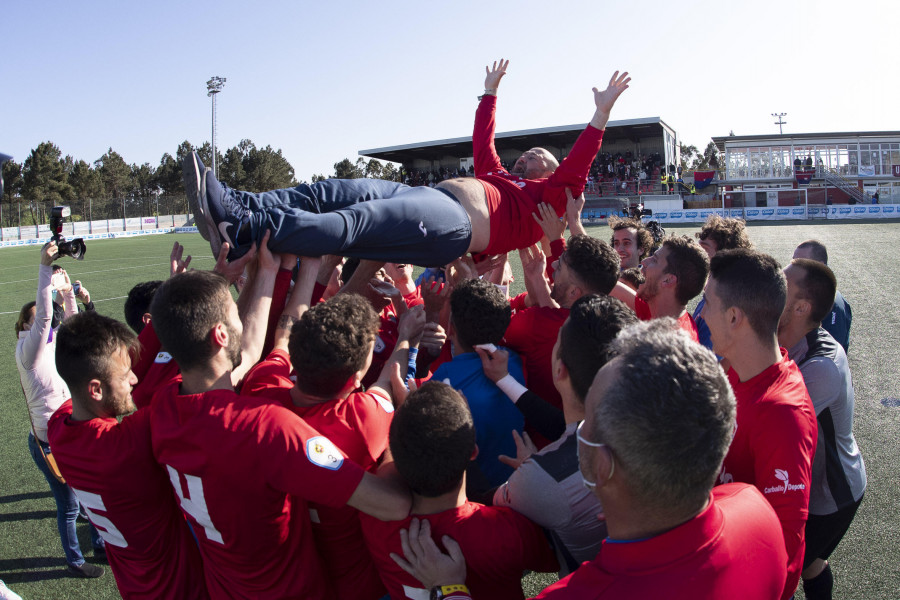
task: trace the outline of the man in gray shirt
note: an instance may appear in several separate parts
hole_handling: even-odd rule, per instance
[[[818,437],[812,470],[808,521],[806,527],[806,549],[802,574],[804,590],[807,599],[832,598],[833,578],[827,560],[846,532],[861,502],[866,484],[865,466],[852,432],[854,393],[846,351],[822,326],[822,319],[830,314],[835,297],[836,281],[832,271],[822,262],[801,258],[793,260],[784,270],[787,281],[787,302],[779,324],[778,335],[779,344],[789,349],[789,357],[797,363],[803,376],[817,415]]]
[[[517,467],[508,481],[496,490],[493,500],[495,506],[509,506],[548,530],[555,548],[563,577],[574,570],[583,562],[594,559],[606,534],[606,524],[601,520],[602,508],[595,495],[583,485],[577,454],[576,427],[584,418],[584,400],[596,373],[610,358],[608,346],[621,329],[637,321],[635,315],[624,303],[611,297],[592,294],[582,297],[572,305],[570,314],[560,330],[552,355],[552,371],[555,387],[561,393],[566,428],[561,438],[538,452],[526,437],[516,439],[518,455],[507,463]],[[514,401],[527,392],[523,386],[513,391],[500,386]],[[491,360],[482,354],[485,370],[489,372]]]

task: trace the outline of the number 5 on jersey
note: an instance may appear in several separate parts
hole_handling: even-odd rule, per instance
[[[72,490],[89,515],[91,523],[101,532],[101,536],[106,543],[122,548],[127,548],[128,544],[120,530],[107,518],[93,511],[107,511],[101,495],[76,489],[73,486]]]
[[[202,480],[196,476],[180,473],[171,466],[166,465],[172,485],[179,499],[182,510],[191,516],[203,528],[207,538],[224,545],[223,537],[211,521],[204,495]],[[187,484],[188,494],[184,495],[181,479]]]

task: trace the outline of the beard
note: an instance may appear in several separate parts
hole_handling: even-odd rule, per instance
[[[658,283],[655,281],[646,280],[645,283],[640,286],[637,291],[637,296],[643,300],[648,301],[653,298],[658,294]]]
[[[241,333],[231,326],[230,324],[226,323],[226,327],[229,334],[229,342],[226,349],[227,355],[230,360],[233,369],[238,367],[242,363],[241,346]]]

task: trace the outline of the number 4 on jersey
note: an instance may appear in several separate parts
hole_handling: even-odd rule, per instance
[[[198,477],[186,474],[181,474],[170,466],[166,465],[172,485],[179,499],[182,509],[192,517],[197,523],[203,527],[206,536],[209,540],[224,544],[223,537],[213,524],[210,517],[204,495],[202,480]],[[182,477],[187,484],[188,496],[184,495],[181,483]]]

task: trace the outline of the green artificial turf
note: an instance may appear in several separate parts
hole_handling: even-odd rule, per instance
[[[897,366],[900,362],[900,315],[896,308],[900,287],[897,264],[900,259],[900,222],[877,222],[750,224],[750,235],[755,244],[785,264],[798,242],[815,237],[828,245],[831,266],[837,275],[840,289],[854,310],[849,357],[856,391],[856,436],[866,462],[869,486],[855,521],[831,560],[835,578],[835,598],[867,599],[900,597],[900,466],[900,408],[883,405],[882,398],[900,398]],[[39,246],[0,249],[0,329],[8,350],[0,355],[0,578],[25,599],[119,598],[111,572],[96,581],[68,578],[56,528],[55,506],[44,479],[31,461],[26,442],[29,424],[14,358],[15,336],[13,327],[19,308],[35,296]],[[180,241],[194,257],[192,268],[211,268],[213,264],[207,244],[195,233],[89,242],[85,261],[61,260],[72,279],[81,279],[101,313],[123,320],[124,296],[135,283],[168,276],[168,256],[174,241]],[[528,596],[555,580],[555,575],[531,574],[522,581]],[[516,279],[510,293],[523,291],[521,267],[516,257],[510,258]],[[695,233],[699,225],[667,226],[669,233]],[[609,229],[589,226],[588,233],[608,240]],[[83,548],[90,548],[85,523],[78,524]]]

